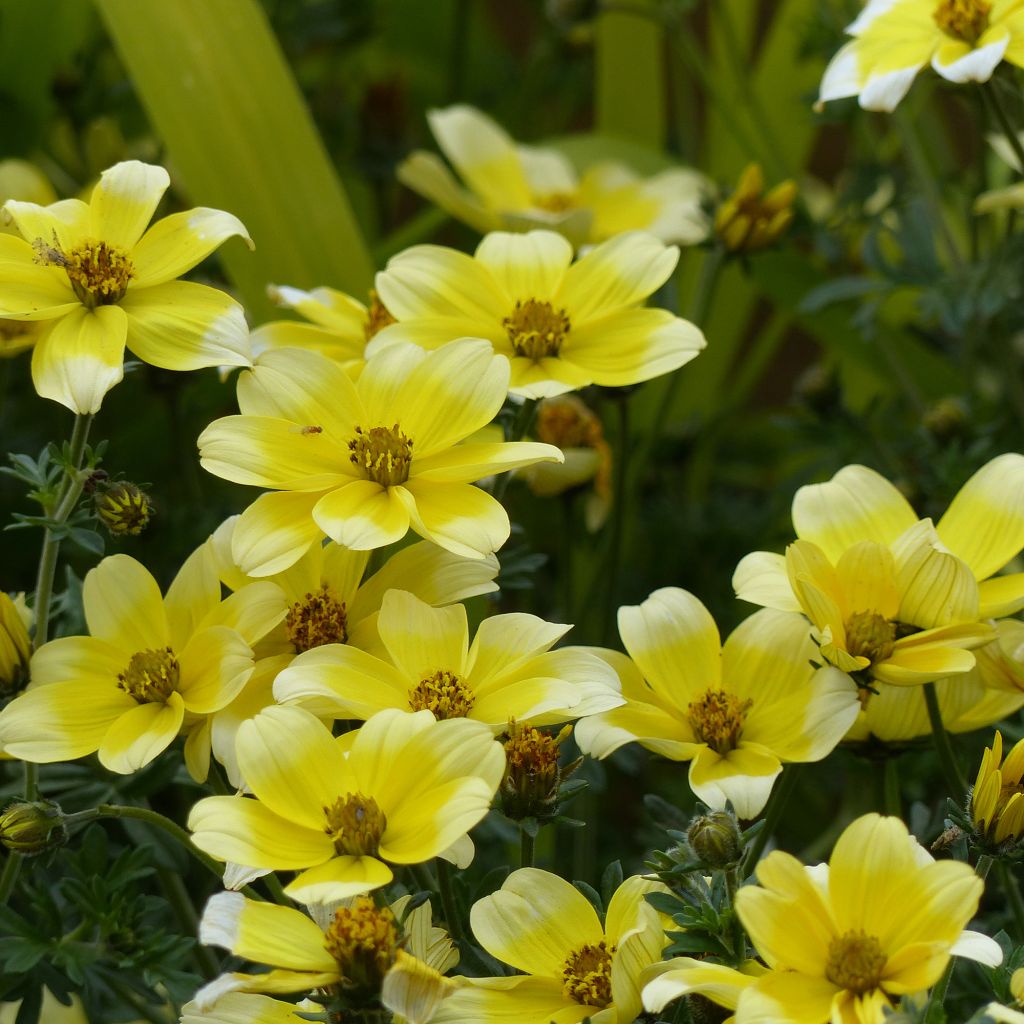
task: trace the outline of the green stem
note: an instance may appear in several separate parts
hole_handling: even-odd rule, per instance
[[[1019,942],[1024,935],[1024,903],[1018,882],[1009,864],[1004,861],[999,861],[995,867],[1002,887],[1007,898],[1012,913],[1017,934],[1014,941]]]
[[[561,568],[562,602],[561,614],[563,623],[575,624],[574,593],[574,561],[573,556],[575,537],[574,496],[571,491],[562,494],[559,499],[561,508],[561,548],[562,564]]]
[[[528,832],[525,828],[520,828],[520,867],[533,867],[535,858],[535,837]]]
[[[180,875],[176,872],[165,869],[158,869],[158,877],[165,897],[171,906],[184,932],[190,935],[198,934],[199,921],[190,895]],[[213,950],[206,946],[197,943],[193,950],[193,956],[202,975],[207,980],[213,980],[220,972],[219,961]]]
[[[746,877],[752,872],[765,848],[770,837],[774,834],[786,805],[794,789],[799,772],[797,764],[791,764],[784,771],[769,799],[762,828],[744,857],[742,864],[742,877]]]
[[[950,956],[946,968],[939,980],[931,991],[923,1020],[933,1020],[933,1008],[940,1007],[944,1005],[946,995],[956,961],[955,957]]]
[[[439,893],[441,900],[443,912],[449,933],[462,949],[466,946],[466,937],[458,911],[452,884],[451,864],[441,858],[436,858]]]
[[[506,438],[507,442],[514,442],[522,440],[526,435],[531,427],[537,411],[538,399],[527,398],[523,403],[518,412]],[[511,478],[511,472],[504,472],[497,476],[492,494],[500,503],[503,499]]]
[[[17,879],[20,869],[21,854],[9,852],[4,863],[3,870],[0,874],[0,906],[6,905]]]
[[[630,447],[630,426],[628,396],[622,395],[615,401],[618,409],[618,425],[617,448],[614,467],[614,494],[607,563],[607,574],[604,605],[600,627],[601,642],[615,642],[614,620],[618,597],[625,522],[627,517],[629,451]]]
[[[282,885],[275,873],[271,872],[261,878],[276,903],[285,906],[292,906],[293,902],[286,894]]]
[[[991,82],[986,82],[979,85],[983,103],[998,123],[1018,162],[1018,173],[1024,176],[1024,149],[1017,131],[1013,127],[1004,107],[1000,101],[997,90]]]
[[[735,866],[724,871],[729,904],[732,915],[731,925],[732,937],[732,943],[736,967],[740,968],[746,960],[746,943],[744,930],[735,906],[736,895],[739,887],[738,880],[738,872]]]
[[[897,756],[891,756],[885,760],[883,788],[883,805],[885,814],[900,817],[902,812],[901,791]]]
[[[963,800],[967,787],[958,765],[947,733],[943,724],[936,690],[933,683],[925,683],[923,690],[934,741],[942,770],[952,797],[958,804]]]

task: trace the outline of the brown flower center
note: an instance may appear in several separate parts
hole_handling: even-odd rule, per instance
[[[844,989],[857,994],[865,993],[877,989],[887,958],[878,939],[860,930],[851,930],[833,939],[830,943],[825,971],[825,975],[828,980]]]
[[[753,703],[750,699],[742,700],[735,695],[720,689],[710,689],[698,700],[690,703],[687,708],[687,718],[699,742],[703,742],[722,756],[737,747],[747,714]]]
[[[58,245],[51,245],[37,238],[33,244],[37,263],[61,267],[65,270],[74,293],[87,308],[117,303],[125,295],[129,281],[134,275],[134,268],[131,260],[125,252],[102,241],[85,242],[68,252],[63,251]]]
[[[357,437],[348,442],[351,462],[363,469],[369,479],[383,486],[392,486],[402,484],[408,479],[413,445],[413,441],[400,430],[399,424],[395,423],[392,427],[377,426],[366,430],[359,426],[355,428]]]
[[[563,192],[553,192],[534,198],[534,205],[543,210],[553,213],[561,213],[574,208],[576,204],[575,196],[571,193]]]
[[[611,974],[613,946],[610,950],[604,940],[597,945],[585,944],[567,957],[562,971],[564,992],[567,997],[581,1004],[602,1008],[609,1006],[612,1001]]]
[[[370,304],[367,312],[367,316],[364,326],[364,337],[368,343],[379,331],[393,323],[398,322],[382,302],[376,290],[370,289],[369,294]]]
[[[303,600],[293,604],[286,617],[285,624],[288,639],[299,653],[327,644],[348,642],[346,602],[338,601],[330,587],[325,583],[317,592],[306,594]]]
[[[325,933],[325,949],[338,965],[343,988],[354,989],[360,994],[375,995],[379,993],[386,974],[396,960],[400,938],[394,913],[387,907],[377,907],[371,897],[357,896],[350,907],[339,907]]]
[[[940,0],[933,13],[933,18],[943,32],[954,38],[974,45],[989,27],[989,18],[992,5],[984,0]]]
[[[119,687],[139,703],[164,702],[177,687],[179,679],[179,665],[170,647],[157,650],[148,649],[133,654],[125,671],[118,674]]]
[[[473,692],[465,685],[457,674],[447,670],[439,670],[422,680],[409,691],[409,704],[412,711],[430,710],[438,720],[445,719],[467,717],[473,706],[475,699]]]
[[[537,361],[544,357],[557,356],[571,327],[569,318],[565,309],[555,309],[549,302],[530,299],[523,302],[517,301],[511,314],[503,319],[502,324],[506,331],[515,354]]]
[[[386,828],[386,817],[374,799],[360,793],[340,795],[330,806],[323,807],[326,821],[325,832],[332,838],[337,855],[362,856],[376,856],[381,838]]]
[[[853,613],[845,624],[848,653],[856,657],[866,657],[873,664],[884,661],[892,655],[896,636],[896,625],[875,611],[870,611]]]

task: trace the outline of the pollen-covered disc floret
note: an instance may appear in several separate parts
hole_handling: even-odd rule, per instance
[[[754,703],[751,699],[742,700],[734,694],[720,689],[708,689],[699,700],[690,703],[687,708],[687,718],[698,740],[705,743],[719,754],[725,754],[737,747],[747,714]]]
[[[571,328],[570,319],[565,309],[554,307],[550,302],[530,299],[516,302],[512,313],[502,320],[502,325],[505,329],[515,354],[537,361],[544,357],[557,356]]]
[[[825,969],[825,975],[828,980],[844,989],[858,994],[870,991],[878,987],[887,958],[878,939],[862,930],[852,930],[832,939],[829,945],[828,958]]]
[[[612,1000],[611,974],[612,956],[616,947],[609,948],[605,940],[595,945],[586,944],[568,955],[562,972],[565,996],[579,1003],[600,1008],[608,1007]]]
[[[992,5],[984,0],[941,0],[934,9],[933,18],[941,30],[952,37],[971,44],[976,43],[989,26],[989,21]]]
[[[293,603],[286,617],[285,626],[288,638],[298,654],[328,644],[348,642],[346,602],[339,600],[327,584],[323,584],[317,592],[307,592],[303,600]]]
[[[475,696],[456,673],[447,670],[438,670],[421,681],[409,691],[409,705],[412,711],[427,710],[432,712],[437,720],[467,717],[475,702]]]
[[[359,426],[355,428],[357,436],[348,442],[351,462],[365,471],[367,478],[383,486],[393,486],[405,483],[409,476],[409,467],[412,457],[413,440],[403,433],[397,422],[391,427],[376,426],[365,430]]]
[[[338,908],[325,934],[325,949],[336,961],[342,978],[341,987],[375,994],[379,992],[387,973],[397,958],[400,937],[396,917],[389,907],[376,907],[372,897],[358,896],[351,906]]]
[[[863,611],[852,614],[845,622],[848,653],[856,657],[865,657],[872,663],[884,661],[892,656],[896,638],[896,625],[875,611]]]
[[[139,703],[164,702],[177,687],[179,680],[179,664],[171,648],[167,647],[159,650],[148,649],[138,652],[132,656],[126,669],[118,675],[119,687]]]
[[[337,854],[344,856],[377,856],[379,844],[387,824],[386,816],[374,799],[359,793],[339,796],[331,805],[323,808],[326,820],[325,830],[332,840]]]
[[[104,241],[88,241],[68,251],[62,250],[56,242],[52,244],[41,238],[33,243],[38,264],[62,267],[66,273],[72,289],[81,302],[88,308],[117,303],[126,293],[129,281],[134,275],[134,266],[128,254]]]

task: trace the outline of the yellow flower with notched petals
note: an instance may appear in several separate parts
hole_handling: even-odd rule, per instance
[[[238,765],[255,798],[232,796],[206,798],[195,805],[189,819],[195,845],[220,859],[253,868],[301,871],[284,891],[302,902],[319,903],[364,893],[387,884],[393,876],[389,864],[418,864],[445,852],[485,815],[504,771],[504,751],[486,726],[464,719],[436,722],[428,711],[410,715],[391,710],[380,711],[354,734],[336,739],[318,719],[298,707],[269,707],[239,728],[237,743]]]
[[[470,913],[471,928],[479,944],[490,954],[523,973],[512,977],[462,978],[462,985],[440,1008],[433,1020],[438,1024],[514,1020],[520,1024],[547,1024],[552,1020],[569,1022],[588,1019],[594,1024],[630,1024],[641,1012],[639,978],[645,967],[659,960],[668,940],[659,914],[644,898],[647,893],[668,891],[661,883],[636,876],[626,878],[611,897],[603,924],[591,903],[572,885],[553,873],[525,867],[509,874],[500,890],[476,902]]]
[[[996,730],[992,745],[984,751],[970,801],[970,814],[972,822],[979,833],[996,845],[1009,841],[1018,841],[1024,834],[1024,793],[1020,785],[1024,772],[1024,740],[1017,743],[1003,760],[1003,746],[1001,733]]]
[[[864,109],[892,111],[908,91],[917,73],[929,64],[941,76],[952,83],[986,82],[1002,60],[1024,68],[1024,13],[1018,0],[868,0],[863,12],[846,30],[854,38],[840,49],[825,70],[818,103],[857,95]]]
[[[623,387],[674,371],[695,357],[705,346],[704,334],[694,325],[664,310],[643,308],[642,303],[670,277],[678,260],[679,251],[640,231],[617,236],[572,263],[573,249],[565,239],[550,231],[532,231],[522,235],[494,231],[482,240],[473,256],[434,245],[417,245],[392,258],[376,280],[376,287],[397,323],[383,329],[369,347],[372,352],[400,340],[432,349],[462,335],[484,338],[511,361],[510,393],[531,398],[551,397],[592,384]]]
[[[461,604],[436,609],[403,590],[390,590],[384,597],[376,624],[383,646],[379,657],[346,645],[323,646],[299,656],[274,682],[274,695],[279,702],[299,704],[319,716],[366,720],[385,707],[412,712],[427,710],[439,719],[468,718],[487,724],[495,734],[506,728],[510,719],[537,724],[551,724],[610,709],[622,703],[616,672],[594,655],[576,648],[549,649],[572,627],[548,622],[530,614],[500,614],[484,619],[470,645],[466,610]]]
[[[236,992],[287,994],[317,991],[329,1002],[335,996],[341,1009],[379,1003],[411,1024],[426,1024],[455,985],[442,976],[459,958],[443,930],[432,927],[429,901],[405,914],[411,896],[405,895],[389,906],[375,906],[373,900],[361,895],[324,914],[313,908],[313,919],[297,909],[249,900],[238,893],[218,893],[208,901],[198,931],[202,943],[222,946],[237,956],[273,967],[268,973],[250,975],[236,972],[219,976],[196,993],[194,1004],[196,1011],[217,1010]]]
[[[417,150],[398,167],[398,179],[460,220],[482,232],[499,229],[522,231],[540,227],[557,231],[576,245],[601,242],[623,231],[644,230],[669,243],[695,244],[707,237],[708,225],[702,206],[713,190],[708,178],[689,168],[672,168],[643,179],[624,164],[607,160],[588,166],[580,177],[568,159],[556,149],[517,145],[495,121],[471,106],[461,104],[428,112],[428,123],[442,151],[469,187],[463,189],[437,155]]]
[[[250,365],[248,331],[241,306],[222,291],[199,284],[175,280],[235,234],[252,244],[244,227],[232,214],[204,207],[173,214],[146,228],[170,181],[165,169],[129,160],[104,171],[87,204],[75,198],[46,205],[10,200],[2,208],[22,235],[0,234],[0,318],[46,322],[33,351],[32,374],[37,392],[81,414],[96,413],[106,393],[122,379],[125,345],[141,360],[166,369],[186,370],[223,365]]]
[[[632,660],[616,652],[604,652],[621,677],[624,706],[583,720],[575,728],[580,749],[602,759],[631,741],[673,760],[690,761],[689,786],[707,805],[721,809],[730,800],[739,818],[752,819],[762,810],[784,762],[820,761],[836,746],[860,710],[855,686],[845,674],[828,667],[815,671],[809,663],[816,651],[802,617],[773,611],[757,612],[735,629],[722,646],[712,615],[692,594],[674,587],[657,590],[641,605],[619,609],[619,632]]]
[[[977,909],[984,885],[966,863],[934,860],[898,819],[869,813],[853,822],[840,836],[828,864],[807,868],[786,852],[775,851],[759,862],[756,872],[759,885],[743,886],[736,895],[736,910],[759,955],[771,970],[743,987],[737,1002],[736,1022],[771,1020],[780,1024],[826,1024],[831,1020],[880,1024],[904,994],[925,991],[939,980],[951,956],[962,956],[996,967],[1003,957],[999,946],[989,937],[963,930]]]
[[[252,645],[286,613],[283,601],[274,587],[249,588],[222,601],[219,582],[205,544],[187,560],[163,599],[156,581],[140,563],[126,555],[109,556],[87,574],[83,589],[84,614],[91,636],[59,638],[43,645],[31,658],[31,686],[0,713],[0,744],[7,754],[29,762],[44,763],[74,759],[98,751],[102,765],[121,774],[132,773],[155,759],[180,733],[229,703],[240,692],[253,670]]]
[[[202,464],[208,471],[235,482],[270,488],[277,492],[260,497],[244,512],[235,528],[232,545],[235,561],[248,575],[275,575],[295,563],[323,534],[355,550],[370,550],[401,540],[410,529],[457,555],[482,558],[498,550],[510,533],[509,517],[497,500],[470,482],[543,459],[561,461],[561,453],[553,446],[526,442],[460,443],[495,417],[507,393],[509,365],[482,340],[463,339],[430,354],[412,345],[395,345],[371,359],[355,384],[339,366],[316,352],[288,349],[266,352],[237,385],[241,415],[216,420],[198,438]]]

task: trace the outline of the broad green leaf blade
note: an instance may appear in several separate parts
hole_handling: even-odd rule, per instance
[[[257,246],[253,254],[236,241],[225,246],[221,256],[252,317],[258,321],[278,314],[264,293],[268,281],[306,288],[324,283],[360,295],[372,281],[373,265],[350,205],[260,5],[254,0],[211,3],[206,0],[177,0],[173,3],[140,3],[136,0],[96,0],[97,6],[185,191],[194,204],[226,209],[243,219]]]

